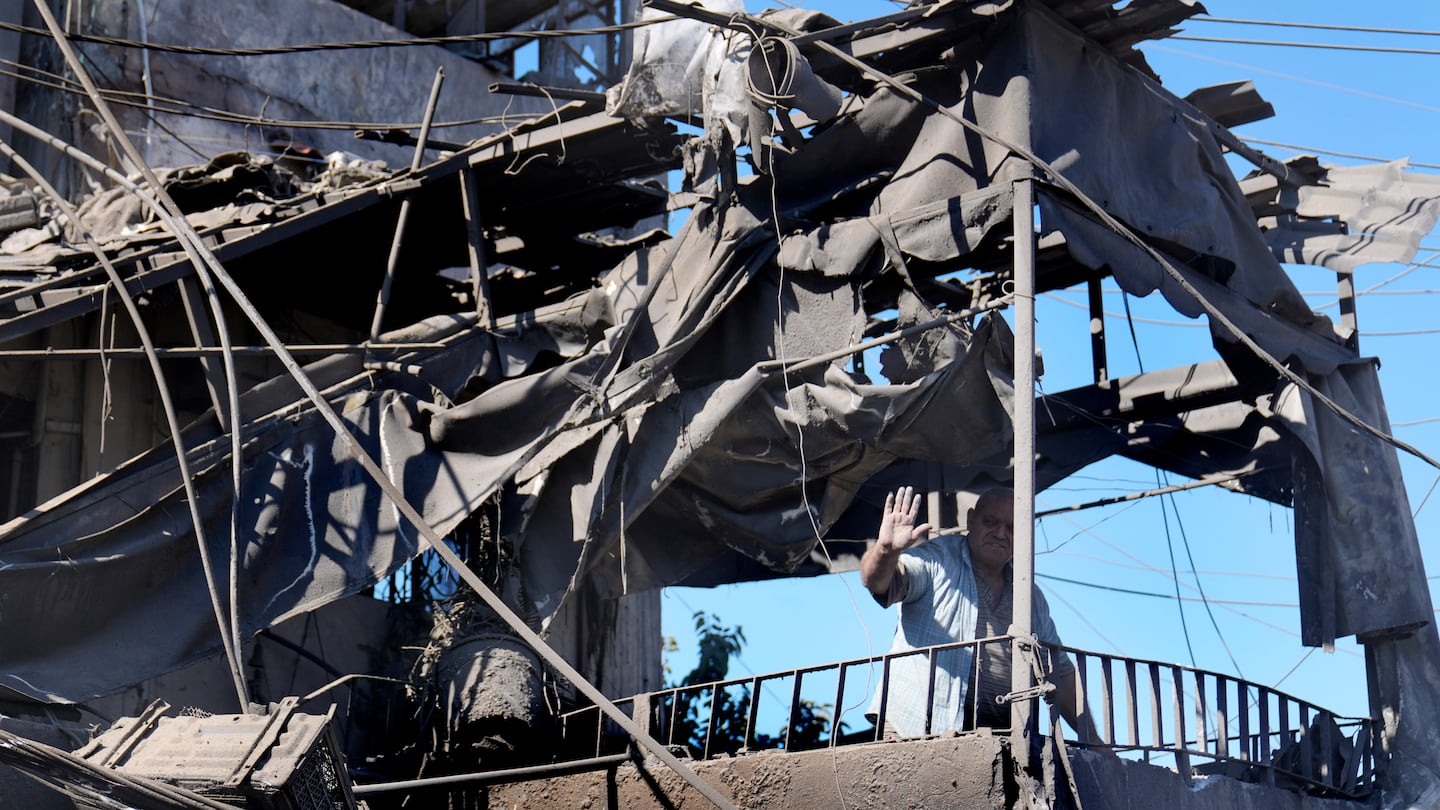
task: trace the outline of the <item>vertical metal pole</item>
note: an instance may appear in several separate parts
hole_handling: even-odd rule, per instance
[[[466,166],[459,175],[468,239],[468,251],[472,281],[472,292],[477,314],[477,322],[481,327],[493,332],[497,325],[488,277],[488,270],[478,188],[478,178],[473,167]]]
[[[1092,358],[1094,370],[1094,379],[1097,384],[1108,380],[1108,362],[1104,322],[1102,279],[1096,276],[1088,281],[1088,297],[1090,316],[1090,323],[1089,327],[1091,336]]]
[[[1032,600],[1034,573],[1034,463],[1035,335],[1034,300],[1035,278],[1034,194],[1033,181],[1027,179],[1015,183],[1013,223],[1015,317],[1014,470],[1014,535],[1012,636],[1012,693],[1028,689],[1033,685],[1033,674],[1021,652],[1021,640],[1032,634]],[[1028,733],[1033,704],[1026,699],[1011,703],[1011,735],[1018,747]]]
[[[385,272],[373,317],[369,337],[371,344],[378,340],[389,299],[410,212],[413,196],[407,196],[401,203],[400,209]],[[431,126],[438,103],[438,98],[444,79],[444,70],[441,66],[436,71],[410,168],[412,174],[418,171],[422,165]],[[402,7],[397,3],[397,9]]]
[[[1358,321],[1357,317],[1354,278],[1352,273],[1337,273],[1337,283],[1340,314],[1346,342],[1350,349],[1358,352]]]

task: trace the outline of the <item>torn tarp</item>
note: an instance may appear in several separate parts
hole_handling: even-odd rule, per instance
[[[935,457],[961,464],[1008,441],[1008,332],[994,324],[974,335],[958,324],[951,350],[904,386],[866,386],[832,363],[790,374],[783,363],[849,346],[865,324],[857,281],[883,267],[884,251],[838,249],[848,265],[817,273],[775,266],[775,236],[760,192],[751,207],[697,208],[680,237],[636,253],[595,289],[544,314],[519,340],[446,325],[448,348],[423,357],[424,378],[361,375],[352,357],[311,367],[372,455],[441,534],[502,488],[521,503],[507,525],[530,596],[526,611],[550,616],[576,575],[593,576],[601,593],[672,583],[709,559],[738,553],[780,571],[801,561],[868,475],[898,456]],[[218,637],[174,463],[159,449],[0,531],[0,585],[16,608],[0,611],[0,685],[42,700],[83,700],[170,670],[218,649]],[[240,529],[240,624],[247,634],[370,585],[414,555],[419,540],[285,379],[246,395],[247,429]],[[191,430],[208,541],[214,560],[228,560],[228,445],[210,426]],[[563,355],[558,365],[500,381],[542,345]],[[421,327],[389,339],[436,339]],[[478,388],[481,393],[456,406],[449,399]]]
[[[1276,412],[1296,440],[1293,444],[1296,523],[1295,536],[1303,643],[1312,646],[1331,646],[1336,638],[1354,634],[1363,642],[1407,636],[1434,618],[1425,582],[1422,555],[1394,446],[1357,429],[1296,386],[1288,385],[1276,400]],[[1313,380],[1317,390],[1368,425],[1390,435],[1391,431],[1373,359],[1341,366],[1327,376]]]

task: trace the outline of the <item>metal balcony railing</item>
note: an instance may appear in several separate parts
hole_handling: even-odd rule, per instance
[[[1075,687],[1091,713],[1098,739],[1081,739],[1072,730],[1065,740],[1075,746],[1104,748],[1121,755],[1173,768],[1189,781],[1196,774],[1218,774],[1330,796],[1359,799],[1369,794],[1383,759],[1370,718],[1346,718],[1277,690],[1223,674],[1174,664],[1095,653],[1066,646],[1040,650],[1042,659],[1063,650],[1076,664]],[[998,637],[653,692],[617,701],[659,741],[701,759],[766,750],[798,751],[882,740],[893,662],[918,655],[927,659],[932,699],[940,652],[967,647],[1009,649],[1011,638]],[[563,733],[575,755],[597,757],[626,751],[628,743],[622,731],[590,705],[562,715]],[[1055,708],[1041,700],[1036,722],[1053,729]],[[867,714],[877,690],[880,696],[878,716]]]

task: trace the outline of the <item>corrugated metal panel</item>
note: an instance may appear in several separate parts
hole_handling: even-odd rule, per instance
[[[1134,0],[1117,10],[1115,0],[1062,0],[1048,3],[1051,8],[1090,37],[1115,52],[1146,40],[1164,38],[1176,32],[1173,26],[1198,14],[1206,13],[1204,6],[1193,0]]]

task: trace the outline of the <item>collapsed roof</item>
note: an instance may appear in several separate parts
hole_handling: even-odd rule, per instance
[[[1264,106],[1246,87],[1182,100],[1164,89],[1132,48],[1202,9],[1191,2],[945,2],[846,27],[815,13],[781,13],[729,27],[728,9],[642,30],[630,76],[607,112],[584,100],[426,164],[344,187],[302,182],[299,193],[276,192],[274,168],[233,157],[168,181],[224,264],[272,322],[318,322],[353,345],[363,342],[402,197],[413,204],[385,333],[368,351],[337,352],[305,369],[360,443],[440,536],[497,498],[519,577],[515,608],[544,620],[582,579],[604,594],[832,570],[863,546],[877,504],[894,481],[926,479],[951,492],[1010,477],[1013,386],[1011,328],[991,311],[1009,303],[1015,182],[1034,183],[1041,220],[1036,289],[1058,289],[1109,275],[1131,295],[1161,294],[1183,315],[1209,318],[1220,360],[1048,395],[1037,430],[1041,487],[1114,453],[1297,507],[1307,643],[1403,635],[1432,620],[1424,589],[1385,587],[1397,571],[1423,571],[1393,448],[1354,430],[1317,393],[1388,434],[1374,370],[1333,323],[1307,306],[1279,262],[1307,262],[1346,271],[1363,262],[1408,260],[1440,214],[1440,183],[1396,164],[1363,170],[1277,163],[1246,148],[1223,127]],[[216,652],[220,646],[181,469],[171,448],[157,447],[0,527],[0,582],[13,599],[0,615],[5,688],[36,701],[84,701]],[[238,530],[237,621],[243,636],[372,586],[423,550],[421,535],[388,501],[291,377],[279,373],[240,397],[241,465],[234,481],[223,402],[183,431],[210,557],[229,560],[232,519]],[[15,345],[40,329],[99,310],[108,296],[96,260],[66,239],[6,257],[13,288],[0,295],[0,343]],[[134,230],[96,235],[157,320],[180,307],[178,288],[196,269],[176,240]],[[620,232],[683,203],[694,205],[679,234]],[[866,338],[892,333],[878,374],[853,362]],[[673,76],[657,54],[695,45],[695,76]],[[672,195],[644,178],[683,167],[686,189]],[[207,402],[203,370],[195,363],[183,379],[193,401]],[[1252,159],[1257,172],[1237,182],[1226,152]],[[665,117],[700,124],[700,135],[683,137]],[[817,554],[823,536],[838,555]]]

